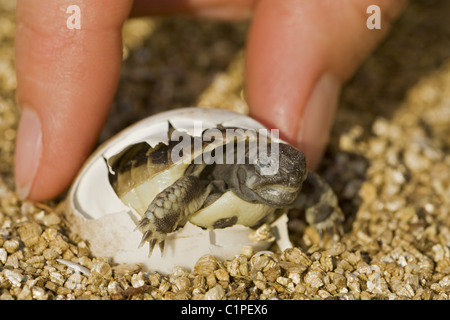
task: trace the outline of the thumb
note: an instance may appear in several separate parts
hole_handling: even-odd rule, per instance
[[[131,1],[75,0],[80,9],[81,29],[69,29],[66,22],[70,14],[66,13],[68,5],[65,0],[49,0],[45,2],[30,0],[18,0],[16,6],[17,23],[16,42],[16,68],[18,85],[17,98],[21,111],[15,155],[15,179],[17,191],[20,197],[35,200],[45,200],[56,196],[67,187],[95,143],[108,112],[118,80],[122,56],[121,35],[121,27],[131,9]]]

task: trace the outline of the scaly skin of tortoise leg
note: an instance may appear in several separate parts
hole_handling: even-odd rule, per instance
[[[168,234],[176,230],[179,225],[184,225],[191,215],[201,207],[211,191],[210,187],[204,187],[197,177],[189,175],[180,178],[157,195],[149,206],[142,219],[138,224],[136,229],[138,229],[144,234],[139,247],[143,246],[146,242],[149,242],[149,258],[151,255],[156,244],[160,246],[161,254],[163,253],[165,240]]]
[[[327,182],[322,177],[310,171],[307,178],[304,182],[301,192],[295,204],[295,209],[304,210],[305,212],[306,221],[317,230],[321,238],[322,238],[324,231],[341,236],[343,233],[343,224],[345,217],[339,206],[337,196]]]

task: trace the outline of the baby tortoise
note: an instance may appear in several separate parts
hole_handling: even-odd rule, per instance
[[[143,235],[140,247],[148,241],[150,248],[149,257],[157,243],[162,253],[166,236],[184,225],[187,221],[206,229],[224,228],[238,224],[256,229],[264,224],[269,224],[290,208],[305,210],[306,220],[321,233],[326,230],[342,233],[341,226],[343,215],[338,205],[337,198],[331,188],[321,177],[307,170],[304,154],[288,144],[275,142],[267,134],[242,128],[217,126],[213,131],[214,141],[211,137],[211,129],[206,130],[199,136],[194,137],[185,132],[176,130],[169,124],[169,142],[166,144],[161,142],[152,148],[146,141],[131,145],[118,154],[108,159],[110,184],[120,199],[139,213],[142,218],[136,225]],[[266,153],[259,152],[263,145],[267,146]],[[180,150],[180,143],[190,148]],[[276,165],[276,170],[267,170]]]

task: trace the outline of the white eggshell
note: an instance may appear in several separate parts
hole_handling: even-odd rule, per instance
[[[152,256],[148,258],[148,245],[138,248],[142,235],[140,231],[135,231],[137,221],[140,217],[117,197],[108,180],[108,167],[105,160],[121,151],[128,145],[144,141],[153,146],[160,142],[168,142],[168,120],[177,130],[184,130],[191,134],[200,135],[202,130],[222,125],[253,129],[266,129],[260,123],[248,117],[220,109],[192,107],[168,111],[144,119],[124,130],[100,146],[88,159],[73,183],[67,198],[67,217],[73,231],[89,242],[92,253],[96,256],[107,257],[118,263],[141,263],[145,269],[169,274],[176,265],[191,270],[199,258],[206,254],[211,254],[221,259],[230,259],[241,251],[242,246],[253,246],[255,251],[266,250],[272,243],[268,241],[252,242],[249,238],[252,229],[240,225],[209,231],[188,223],[181,229],[169,235],[166,241],[162,257],[158,247],[154,250]],[[291,246],[287,231],[287,217],[283,215],[271,225],[281,250]]]

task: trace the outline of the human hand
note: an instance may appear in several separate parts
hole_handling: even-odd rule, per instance
[[[203,17],[227,19],[240,18],[253,13],[252,27],[249,33],[246,57],[246,95],[251,115],[271,128],[279,128],[282,138],[299,147],[306,155],[311,169],[316,168],[327,141],[342,83],[351,76],[359,64],[388,30],[389,24],[403,9],[407,0],[352,1],[248,0],[125,0],[121,1],[93,0],[49,0],[45,1],[17,0],[16,65],[18,86],[17,97],[21,112],[15,157],[15,180],[19,197],[34,200],[43,200],[55,197],[69,185],[94,145],[108,113],[118,81],[122,55],[121,28],[128,15],[185,13]],[[65,23],[67,17],[66,8],[72,4],[79,5],[82,13],[82,28],[69,33]],[[366,29],[366,8],[375,2],[381,9],[383,26],[381,30]]]

